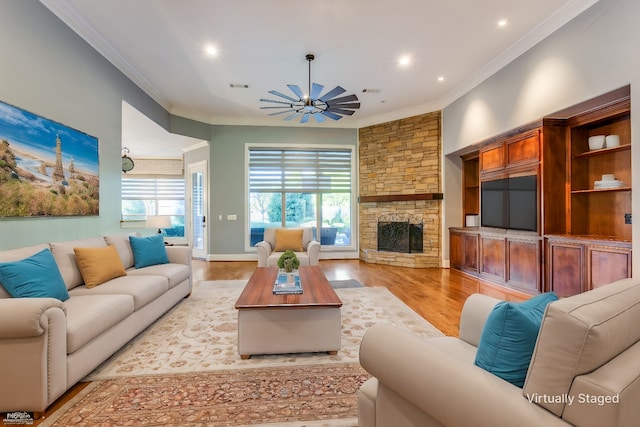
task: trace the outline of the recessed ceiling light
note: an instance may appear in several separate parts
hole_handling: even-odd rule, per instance
[[[205,47],[205,51],[207,55],[212,56],[212,57],[217,55],[218,53],[217,49],[213,46],[212,45],[208,45]]]
[[[506,19],[502,19],[500,20],[499,20],[497,24],[499,28],[500,27],[505,27],[507,25],[508,21]]]
[[[404,66],[406,66],[410,64],[411,62],[411,57],[407,55],[403,56],[399,59],[399,65]]]
[[[440,76],[436,79],[440,82],[443,82],[445,80],[444,76]]]

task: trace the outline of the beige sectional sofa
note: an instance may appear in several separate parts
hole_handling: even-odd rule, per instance
[[[544,313],[523,388],[518,387],[475,365],[475,358],[485,322],[498,300],[479,294],[472,295],[465,303],[460,321],[459,338],[449,337],[422,339],[387,324],[375,325],[366,332],[361,345],[360,356],[361,365],[374,376],[364,383],[358,394],[359,427],[384,426],[453,426],[464,427],[529,426],[634,427],[640,425],[640,283],[633,279],[625,279],[588,292],[551,302]]]
[[[54,242],[16,249],[0,251],[0,262],[11,262],[24,259],[45,249],[50,250],[60,271],[70,297],[64,302],[54,298],[12,298],[0,285],[0,412],[23,411],[41,413],[67,390],[83,378],[192,291],[191,248],[178,246],[165,247],[169,263],[134,268],[134,257],[128,235],[112,235],[71,241]],[[77,263],[74,248],[102,248],[113,244],[127,274],[110,280],[97,286],[87,287]]]

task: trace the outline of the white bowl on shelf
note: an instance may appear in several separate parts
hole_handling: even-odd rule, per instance
[[[589,149],[592,150],[596,150],[601,149],[604,147],[605,141],[605,135],[596,135],[588,138]]]
[[[616,147],[620,145],[620,140],[619,135],[607,135],[605,138],[605,148],[609,148]]]

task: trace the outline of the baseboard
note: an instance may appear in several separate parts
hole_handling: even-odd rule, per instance
[[[207,254],[205,258],[206,261],[257,261],[257,254],[253,253],[245,253],[243,254]],[[357,252],[328,252],[320,252],[319,259],[323,260],[334,259],[358,259],[359,257]]]

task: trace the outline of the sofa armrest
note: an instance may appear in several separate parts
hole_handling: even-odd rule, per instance
[[[319,255],[321,247],[320,241],[312,240],[307,243],[306,251],[309,258],[309,265],[319,265]]]
[[[67,359],[66,316],[63,303],[56,299],[48,298],[8,298],[0,300],[0,379],[0,412],[21,411],[42,412],[52,403],[64,393],[67,388]]]
[[[441,350],[429,343],[429,339],[420,338],[388,324],[377,324],[368,329],[362,341],[360,351],[360,362],[363,368],[378,379],[380,387],[387,387],[417,408],[442,424],[452,427],[515,425],[537,427],[542,426],[565,426],[569,425],[523,396],[521,389],[472,364],[457,361]]]
[[[191,266],[192,256],[192,251],[190,247],[186,246],[166,246],[167,254],[168,258],[171,263],[177,263]]]
[[[464,303],[460,319],[459,337],[464,341],[476,347],[478,346],[484,325],[489,315],[497,303],[501,302],[501,300],[482,294],[471,294]]]
[[[267,267],[267,257],[271,254],[272,250],[271,245],[266,241],[259,241],[255,246],[257,250],[258,260],[258,267]]]
[[[65,311],[63,303],[59,300],[52,298],[8,298],[4,299],[0,299],[0,339],[35,337],[42,335],[45,331],[46,326],[46,319],[43,319],[49,309],[60,309],[64,313]]]

